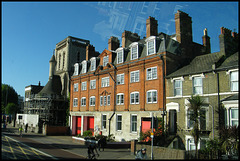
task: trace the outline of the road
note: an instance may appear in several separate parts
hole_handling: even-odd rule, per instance
[[[30,132],[26,133],[24,132],[22,137],[19,136],[18,128],[8,125],[6,129],[2,129],[1,135],[2,133],[2,160],[16,159],[37,160],[47,159],[52,160],[56,159],[59,160],[77,160],[86,159],[87,153],[87,146],[72,141],[72,136],[47,136],[40,134],[32,133]],[[117,148],[106,148],[105,150],[100,152],[100,156],[96,159],[106,160],[111,159],[117,160],[115,159],[134,160],[135,156],[131,154],[130,149],[126,148],[119,149]]]
[[[1,149],[2,153],[1,158],[3,160],[20,160],[18,159],[25,160],[46,160],[44,159],[50,160],[54,160],[58,159],[54,157],[36,149],[20,142],[12,138],[2,134],[2,145]]]

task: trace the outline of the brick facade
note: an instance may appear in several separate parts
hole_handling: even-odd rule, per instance
[[[157,20],[152,17],[148,17],[146,25],[147,38],[140,39],[138,35],[129,31],[124,31],[122,35],[122,47],[116,37],[110,37],[108,44],[108,49],[106,49],[98,56],[94,58],[96,60],[96,70],[91,70],[92,61],[90,61],[91,57],[88,57],[88,60],[75,64],[75,71],[73,76],[71,77],[70,104],[71,125],[72,135],[83,134],[83,131],[90,129],[89,126],[94,126],[94,135],[101,131],[103,135],[113,134],[116,140],[127,140],[138,139],[143,128],[149,128],[144,120],[151,120],[152,116],[162,118],[162,115],[166,108],[165,106],[166,102],[165,76],[171,73],[177,69],[183,66],[185,61],[191,60],[194,55],[189,58],[188,56],[193,49],[200,49],[206,46],[192,42],[192,37],[187,40],[191,42],[192,46],[183,52],[181,51],[187,45],[181,42],[184,40],[176,38],[176,35],[167,35],[163,33],[158,33],[157,28]],[[185,23],[192,19],[185,12],[179,12],[175,15],[184,15],[176,23],[176,28],[182,28],[177,32],[177,36],[184,37],[185,32],[192,32],[191,28],[191,24]],[[132,73],[134,70],[139,76],[137,81],[131,82],[131,79],[135,79]],[[86,121],[88,117],[94,117],[94,125]],[[181,32],[183,25],[189,26],[189,31]],[[96,80],[95,88],[91,90],[91,80]],[[109,86],[101,85],[105,80],[109,80]],[[201,49],[194,54],[199,55],[204,54]],[[118,83],[117,78],[122,78],[123,75],[123,79]],[[137,51],[134,56],[133,47]],[[108,60],[106,65],[105,60]],[[107,100],[110,96],[110,101]]]

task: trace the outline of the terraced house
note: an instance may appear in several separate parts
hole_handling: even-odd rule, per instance
[[[192,41],[192,21],[190,16],[182,11],[178,11],[175,15],[176,34],[170,35],[163,33],[158,33],[158,24],[154,17],[149,17],[146,21],[146,37],[140,38],[138,34],[127,31],[122,32],[122,43],[120,47],[120,41],[115,37],[111,37],[108,42],[108,49],[105,49],[98,57],[90,52],[86,52],[86,59],[81,62],[74,65],[74,72],[71,78],[70,89],[70,128],[72,131],[72,135],[82,134],[87,130],[92,130],[95,134],[100,132],[104,135],[113,135],[117,141],[126,140],[138,139],[141,131],[145,131],[150,129],[152,116],[154,116],[156,122],[157,118],[163,118],[166,110],[166,87],[165,76],[170,74],[192,61],[196,56],[210,53],[210,38],[205,35],[203,44],[199,44]]]
[[[238,126],[238,95],[239,91],[238,86],[238,59],[239,55],[238,50],[238,34],[228,29],[222,27],[219,37],[220,47],[220,51],[195,57],[189,64],[166,76],[166,97],[167,125],[169,132],[177,136],[172,145],[173,147],[178,148],[183,147],[187,150],[194,150],[197,145],[199,150],[200,148],[205,146],[206,140],[219,137],[219,128],[226,126]],[[200,95],[204,101],[204,106],[201,107],[201,114],[199,118],[200,122],[200,127],[201,132],[199,144],[195,145],[194,140],[190,132],[193,127],[193,123],[190,117],[192,111],[189,108],[188,98],[192,95]],[[204,35],[207,35],[206,31]]]

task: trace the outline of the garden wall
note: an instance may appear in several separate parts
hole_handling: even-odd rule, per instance
[[[167,148],[155,146],[153,146],[153,158],[156,159],[185,159],[185,150],[182,150]],[[149,159],[151,159],[151,145],[137,144],[136,145],[136,150],[139,150],[143,148],[146,148],[146,151]]]

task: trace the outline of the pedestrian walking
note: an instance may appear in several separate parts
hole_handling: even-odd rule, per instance
[[[25,133],[27,133],[28,126],[28,122],[25,126]]]
[[[20,137],[22,137],[22,133],[23,131],[22,124],[19,129]]]
[[[99,152],[102,147],[103,152],[106,145],[106,138],[107,137],[103,136],[98,140],[98,144]]]
[[[142,148],[144,149],[139,150],[136,155],[135,159],[138,160],[148,160],[148,158],[146,152],[146,148]]]
[[[88,159],[96,159],[96,155],[97,154],[99,156],[97,149],[97,147],[95,143],[90,143],[90,145],[88,147]],[[94,149],[96,152],[97,153],[95,155]]]

